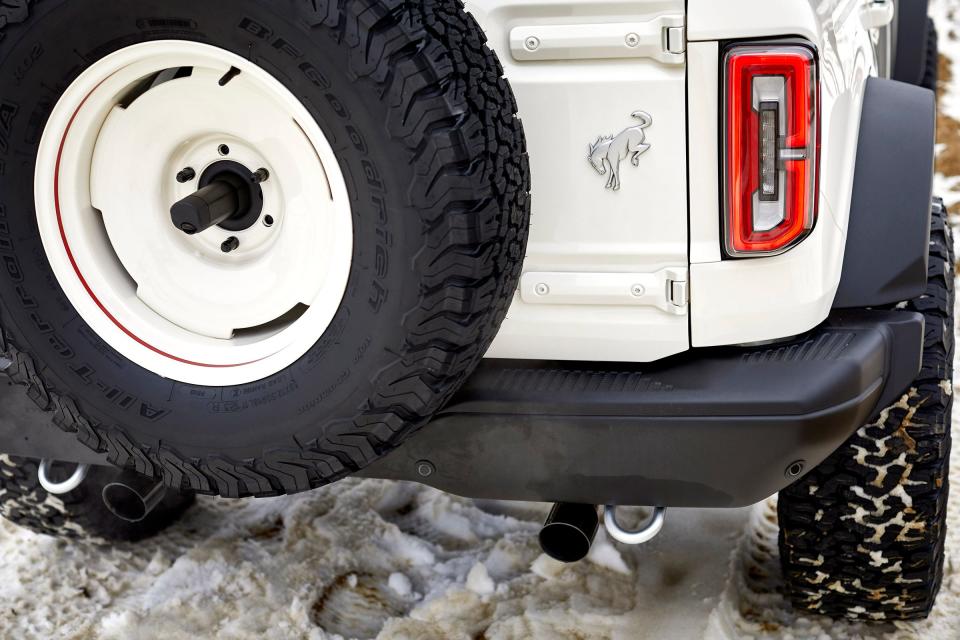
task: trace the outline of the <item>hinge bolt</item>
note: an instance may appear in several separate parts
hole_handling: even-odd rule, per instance
[[[223,253],[229,253],[239,248],[240,242],[235,236],[231,236],[221,244],[221,249]]]
[[[635,33],[628,33],[625,38],[625,42],[628,47],[634,48],[640,45],[640,36]]]
[[[634,284],[631,289],[631,294],[636,297],[642,297],[645,293],[645,286],[638,284]]]
[[[539,38],[535,36],[531,36],[525,39],[524,46],[529,51],[535,51],[540,48],[541,42]]]
[[[535,293],[540,296],[545,296],[549,294],[550,290],[548,285],[544,283],[540,283],[535,286]]]

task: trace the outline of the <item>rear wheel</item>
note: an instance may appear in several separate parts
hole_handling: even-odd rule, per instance
[[[107,467],[91,467],[80,485],[66,493],[55,495],[44,490],[38,479],[39,461],[0,454],[0,515],[13,523],[37,533],[65,538],[95,542],[136,541],[155,535],[178,520],[195,499],[193,495],[167,491],[161,502],[140,522],[130,522],[120,519],[107,508],[102,498],[103,488],[112,483],[124,483],[137,480],[135,474]],[[57,482],[67,481],[76,469],[76,465],[53,463],[50,470],[50,480]]]
[[[115,3],[92,0],[50,0],[0,5],[0,256],[0,358],[14,363],[6,371],[59,425],[114,462],[178,488],[233,497],[299,492],[348,475],[384,454],[433,416],[472,371],[498,330],[517,284],[526,237],[529,181],[523,136],[510,88],[480,29],[457,0],[304,2],[265,0],[143,0]]]
[[[797,608],[829,616],[870,620],[906,620],[925,617],[930,612],[942,580],[949,483],[953,389],[955,262],[951,231],[941,202],[934,208],[927,291],[923,296],[900,306],[923,314],[926,322],[922,368],[919,377],[895,404],[886,408],[823,463],[779,495],[781,563],[790,596]]]

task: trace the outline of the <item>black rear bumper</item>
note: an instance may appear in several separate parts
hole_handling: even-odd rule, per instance
[[[798,461],[806,471],[822,461],[880,408],[894,401],[909,385],[919,372],[924,328],[922,315],[898,311],[837,311],[821,328],[791,343],[768,347],[697,350],[659,363],[638,365],[487,360],[440,414],[401,447],[361,472],[363,476],[419,481],[452,493],[478,498],[678,507],[731,507],[747,505],[771,495],[796,479],[787,470]],[[104,456],[84,448],[73,435],[62,432],[19,391],[0,388],[0,453],[105,465]]]
[[[923,316],[905,311],[836,312],[821,328],[791,343],[768,347],[699,350],[652,365],[606,365],[486,360],[455,399],[431,422],[400,448],[362,472],[366,476],[420,481],[453,493],[479,498],[681,507],[733,507],[754,503],[794,482],[793,471],[815,467],[875,413],[898,397],[919,372],[923,337]]]

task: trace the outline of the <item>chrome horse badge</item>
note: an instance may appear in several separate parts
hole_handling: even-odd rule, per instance
[[[640,121],[640,124],[627,128],[616,136],[599,137],[596,142],[590,146],[588,159],[595,170],[601,175],[611,174],[605,188],[619,191],[621,186],[620,173],[621,163],[629,157],[634,167],[638,167],[640,162],[640,156],[649,149],[650,145],[645,142],[646,138],[645,129],[653,123],[652,117],[644,111],[637,111],[631,115]]]

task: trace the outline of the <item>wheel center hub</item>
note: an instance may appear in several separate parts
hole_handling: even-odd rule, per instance
[[[247,230],[259,221],[263,210],[264,199],[261,183],[269,179],[269,172],[262,168],[253,173],[243,164],[228,159],[213,164],[205,170],[198,183],[199,190],[175,203],[171,209],[171,220],[176,228],[189,235],[200,233],[214,226],[230,231],[237,232]],[[180,172],[180,176],[193,174],[193,170],[188,168]]]

